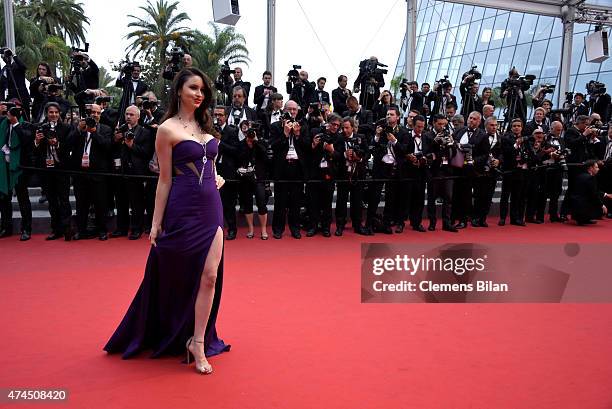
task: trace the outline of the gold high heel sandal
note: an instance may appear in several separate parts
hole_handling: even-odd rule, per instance
[[[190,355],[193,355],[196,366],[196,371],[202,374],[212,374],[213,370],[212,366],[208,362],[203,364],[203,361],[198,362],[195,358],[195,355],[191,349],[192,342],[195,343],[199,343],[204,344],[204,341],[200,341],[194,340],[192,336],[187,342],[186,346],[187,352],[187,365],[190,361]]]

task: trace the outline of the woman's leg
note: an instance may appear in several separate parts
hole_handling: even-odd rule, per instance
[[[201,277],[200,286],[195,305],[195,317],[194,340],[199,342],[194,344],[195,348],[194,358],[198,361],[206,361],[204,352],[205,348],[203,342],[206,328],[212,306],[218,267],[221,259],[223,247],[223,230],[218,226],[215,236],[208,252]]]
[[[250,213],[245,213],[244,215],[247,223],[248,229],[247,235],[252,235],[254,230],[253,219],[253,214],[252,212]]]

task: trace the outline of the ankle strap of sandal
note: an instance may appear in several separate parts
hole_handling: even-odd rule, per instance
[[[202,343],[203,345],[204,341],[205,340],[200,341],[193,339],[193,342],[198,343]]]

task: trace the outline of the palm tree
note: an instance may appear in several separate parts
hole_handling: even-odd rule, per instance
[[[219,67],[222,62],[226,61],[230,64],[234,64],[243,63],[247,65],[250,60],[246,46],[246,41],[243,35],[236,32],[234,27],[228,26],[222,29],[214,23],[210,22],[212,30],[212,36],[207,35],[198,31],[191,46],[190,51],[194,64],[204,71],[209,77],[214,78],[218,75]]]
[[[146,13],[146,17],[142,18],[131,15],[128,16],[134,20],[127,25],[136,28],[125,37],[133,42],[125,49],[129,53],[133,53],[134,58],[143,53],[147,58],[152,52],[160,62],[164,62],[166,55],[166,50],[170,45],[186,47],[194,39],[195,31],[181,24],[191,20],[185,12],[177,13],[178,1],[170,3],[166,0],[157,0],[155,5],[149,0],[146,5],[139,8]]]
[[[99,68],[99,86],[100,88],[104,88],[113,87],[116,79],[109,73],[105,67],[101,66]]]
[[[85,42],[85,33],[84,24],[89,25],[89,19],[85,14],[81,3],[76,3],[75,0],[31,0],[23,9],[24,14],[39,26],[43,34],[50,36],[56,36],[68,40],[74,45],[78,45]]]

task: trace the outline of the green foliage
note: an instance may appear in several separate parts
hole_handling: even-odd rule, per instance
[[[21,10],[24,16],[37,25],[43,35],[61,37],[64,41],[69,40],[73,45],[78,45],[85,42],[85,24],[89,25],[89,19],[85,14],[81,3],[77,3],[73,0],[31,0],[22,6],[18,6]]]

